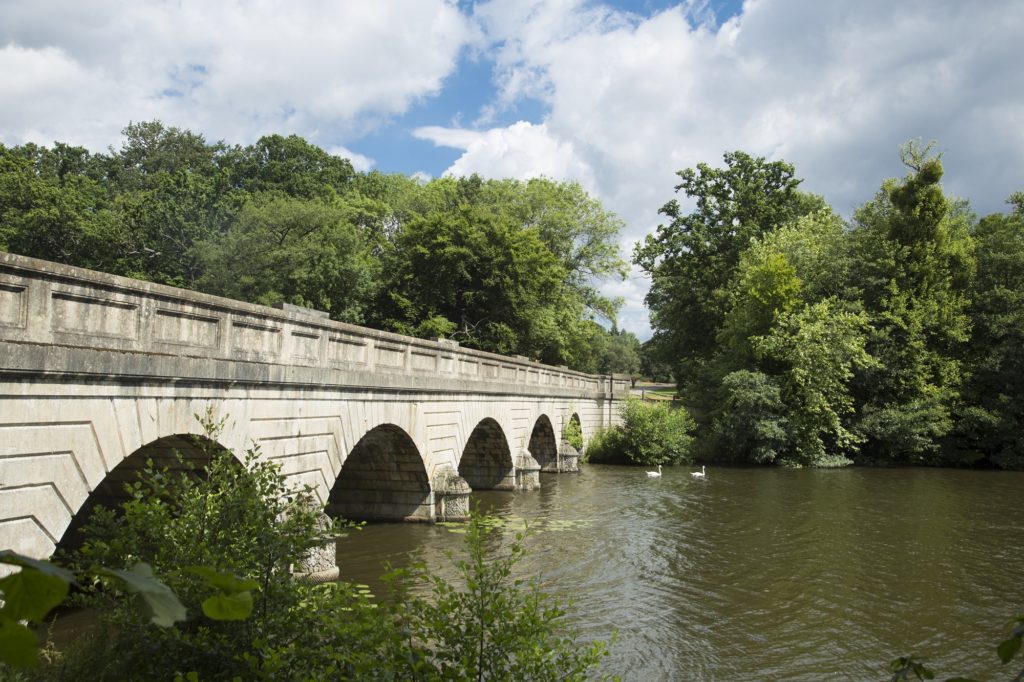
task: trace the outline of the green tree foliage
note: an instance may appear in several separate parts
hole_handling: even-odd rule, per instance
[[[578,418],[573,418],[565,422],[561,439],[565,441],[579,452],[582,452],[584,447],[584,439],[581,424]]]
[[[605,346],[603,357],[599,369],[601,373],[617,373],[633,375],[638,375],[641,369],[640,350],[641,344],[634,334],[613,327],[607,336],[607,342]]]
[[[656,333],[649,346],[673,363],[685,400],[699,418],[697,438],[703,458],[823,466],[851,461],[941,464],[986,462],[1000,466],[1022,467],[1020,432],[1023,381],[1017,366],[1022,336],[1019,310],[1024,280],[1021,195],[1015,195],[1013,213],[976,221],[965,202],[947,197],[941,186],[943,165],[930,146],[911,141],[900,152],[909,173],[902,179],[885,180],[879,193],[846,223],[814,198],[799,194],[791,166],[738,155],[728,156],[725,170],[700,166],[680,173],[681,189],[694,199],[695,208],[687,214],[674,202],[663,209],[673,220],[636,250],[636,261],[651,272],[654,284],[649,298]]]
[[[224,234],[196,246],[205,272],[198,284],[203,290],[227,297],[269,305],[284,302],[325,311],[334,319],[358,324],[366,318],[366,305],[373,295],[378,281],[377,264],[372,258],[364,234],[352,221],[352,212],[341,199],[328,203],[269,194],[249,201],[240,210],[233,224]]]
[[[902,158],[911,171],[903,181],[887,181],[878,196],[857,212],[850,242],[853,253],[851,276],[861,287],[863,304],[873,323],[867,350],[880,361],[876,369],[864,372],[854,386],[864,416],[859,426],[873,455],[891,461],[934,461],[942,439],[951,432],[962,376],[960,357],[972,329],[967,315],[968,287],[974,272],[973,243],[968,233],[969,213],[946,198],[939,185],[943,170],[939,158],[930,155],[930,148],[909,142],[902,150]]]
[[[420,336],[445,336],[471,347],[495,352],[522,354],[542,361],[590,371],[598,371],[605,358],[592,347],[605,339],[592,320],[596,317],[613,318],[617,303],[597,295],[593,278],[620,274],[623,266],[614,239],[620,222],[602,209],[576,185],[540,180],[528,182],[486,180],[474,176],[457,180],[444,177],[419,187],[379,182],[381,192],[398,191],[404,208],[392,217],[394,227],[380,231],[384,281],[375,322],[388,329]]]
[[[652,276],[652,284],[647,300],[658,341],[674,359],[676,377],[690,388],[691,399],[706,393],[708,382],[707,371],[718,344],[717,339],[729,306],[727,290],[742,253],[752,239],[763,235],[821,206],[821,200],[798,191],[799,181],[791,165],[781,161],[773,162],[738,151],[724,154],[725,168],[716,168],[703,164],[678,172],[681,182],[675,187],[694,202],[694,209],[687,214],[677,200],[670,201],[659,211],[671,221],[636,247],[633,260]]]
[[[849,429],[849,417],[854,413],[854,402],[848,388],[855,370],[878,366],[876,360],[864,350],[869,326],[867,315],[837,310],[837,301],[827,299],[782,317],[769,335],[754,338],[755,353],[779,368],[779,395],[784,408],[788,446],[783,462],[802,465],[849,464],[843,456],[857,453],[860,438]]]
[[[22,147],[8,148],[0,145],[0,249],[16,252],[58,262],[79,264],[90,268],[117,269],[126,240],[112,201],[101,180],[102,171],[85,149],[58,144],[52,150],[29,144]]]
[[[129,124],[120,148],[101,155],[57,142],[52,149],[31,145],[0,149],[0,249],[265,304],[283,301],[324,310],[337,319],[429,338],[446,336],[474,348],[525,355],[538,360],[596,373],[609,364],[609,346],[621,356],[622,345],[596,322],[613,322],[620,302],[599,294],[600,279],[625,276],[617,240],[622,223],[575,183],[538,179],[527,181],[441,178],[424,183],[405,176],[356,172],[349,161],[334,156],[298,136],[268,135],[245,147],[206,142],[201,135],[153,121]]]
[[[1008,215],[995,214],[981,219],[971,232],[976,245],[977,275],[973,283],[969,313],[973,323],[973,333],[965,359],[967,380],[963,392],[965,406],[959,412],[958,429],[961,458],[987,457],[996,465],[1019,469],[1024,467],[1024,361],[1021,349],[1024,345],[1024,193],[1016,193],[1010,200],[1014,210]]]

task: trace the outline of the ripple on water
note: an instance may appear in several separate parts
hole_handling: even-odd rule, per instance
[[[628,680],[766,680],[885,679],[888,660],[907,653],[925,657],[943,675],[995,676],[1000,667],[992,651],[1009,619],[1024,609],[1024,592],[1018,569],[1024,562],[1024,528],[1013,515],[1024,496],[1024,474],[910,469],[822,471],[712,468],[703,482],[689,477],[688,470],[666,469],[661,479],[649,479],[638,469],[587,465],[579,476],[543,476],[540,493],[479,493],[482,505],[505,518],[529,520],[532,530],[521,574],[539,576],[546,589],[574,602],[571,611],[584,639],[607,638],[613,628],[619,632],[606,668]],[[366,528],[363,541],[339,545],[340,563],[353,579],[370,583],[382,558],[397,562],[415,548],[439,571],[449,570],[444,552],[459,548],[461,536],[430,526],[396,524]]]

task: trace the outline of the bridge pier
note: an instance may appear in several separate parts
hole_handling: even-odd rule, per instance
[[[525,491],[531,491],[540,489],[540,479],[539,474],[541,470],[541,466],[528,450],[521,450],[517,457],[515,474],[516,486],[516,490]]]
[[[433,479],[433,486],[435,498],[435,520],[440,522],[445,521],[462,521],[468,519],[470,508],[470,497],[472,490],[469,484],[453,470],[447,467],[440,470]]]
[[[558,473],[579,473],[579,467],[580,453],[571,445],[567,442],[563,441],[559,447],[558,460]]]

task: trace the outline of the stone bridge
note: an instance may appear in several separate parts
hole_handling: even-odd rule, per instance
[[[539,473],[575,470],[577,454],[560,438],[567,423],[577,419],[585,438],[618,419],[615,403],[629,392],[625,377],[596,376],[460,347],[454,342],[421,340],[331,321],[313,310],[269,308],[0,252],[0,547],[47,558],[59,544],[72,542],[75,528],[93,504],[115,502],[124,486],[149,459],[170,465],[206,456],[197,415],[208,411],[227,422],[216,444],[237,454],[255,446],[296,484],[310,484],[329,513],[366,520],[438,520],[464,514],[470,489],[532,490],[544,483]]]

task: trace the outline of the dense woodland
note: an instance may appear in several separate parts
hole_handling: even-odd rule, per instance
[[[642,372],[656,379],[675,377],[693,421],[689,452],[671,458],[824,466],[861,462],[1024,467],[1024,400],[1024,192],[1012,195],[1007,212],[978,218],[966,202],[943,193],[941,159],[923,144],[909,143],[902,151],[907,177],[883,181],[878,194],[845,220],[820,197],[803,192],[793,166],[737,152],[726,154],[723,168],[703,164],[679,172],[682,203],[672,200],[661,209],[668,221],[636,247],[633,260],[653,277],[648,305],[656,335],[644,346],[614,325],[618,304],[599,292],[602,279],[623,276],[626,267],[616,243],[622,223],[575,183],[454,178],[421,181],[402,175],[356,172],[351,165],[296,136],[268,136],[247,147],[208,142],[197,134],[151,122],[128,125],[121,148],[99,155],[71,145],[0,147],[0,249],[264,304],[286,302],[325,310],[335,319],[427,338],[445,337],[472,347],[592,372]]]
[[[801,192],[793,166],[737,152],[726,155],[722,169],[703,164],[680,172],[677,190],[696,201],[691,213],[672,200],[660,210],[670,220],[636,248],[635,260],[653,276],[648,301],[656,331],[653,344],[662,360],[671,364],[691,412],[697,417],[696,457],[743,462],[828,466],[847,463],[1024,466],[1021,436],[1024,411],[1024,192],[1009,197],[1010,212],[978,218],[964,201],[946,195],[940,185],[944,166],[929,146],[909,142],[900,152],[909,174],[883,183],[877,195],[844,221],[821,198]]]
[[[446,337],[472,348],[527,357],[588,372],[638,372],[639,341],[614,327],[618,303],[597,291],[602,278],[622,277],[626,268],[616,240],[622,223],[575,183],[447,178],[421,182],[404,175],[356,172],[350,163],[296,136],[267,136],[246,147],[207,142],[201,135],[151,122],[128,125],[121,148],[98,155],[72,145],[0,147],[0,249],[45,259],[269,305],[285,302],[327,311],[333,319],[426,338]]]

